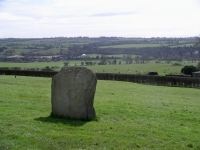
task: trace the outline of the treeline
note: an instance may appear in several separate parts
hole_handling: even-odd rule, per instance
[[[3,46],[1,47],[0,48],[0,52],[4,51],[4,50],[8,48],[4,46]]]
[[[167,46],[155,47],[133,48],[100,48],[98,47],[94,44],[89,44],[85,45],[73,45],[68,48],[68,52],[64,55],[69,59],[72,59],[77,57],[81,55],[82,54],[93,54],[93,53],[105,55],[123,54],[136,55],[145,56],[146,58],[157,59],[181,61],[184,59],[189,60],[198,60],[200,57],[200,47],[195,47],[191,46],[187,47],[171,47]]]
[[[200,88],[200,78],[184,77],[165,76],[145,75],[127,74],[121,74],[103,73],[96,73],[97,79],[102,80],[109,80],[120,81],[133,82],[143,84],[157,85],[161,86],[165,86],[182,87],[199,88]]]
[[[24,51],[19,55],[26,56],[30,56],[61,55],[62,58],[71,60],[72,59],[77,59],[79,55],[86,54],[92,54],[111,55],[118,54],[139,55],[148,59],[155,59],[172,60],[181,61],[182,59],[191,60],[195,60],[199,59],[200,55],[200,43],[195,45],[197,37],[185,38],[134,38],[112,37],[101,37],[97,38],[81,37],[68,37],[70,38],[62,37],[54,37],[56,38],[28,39],[18,39],[16,38],[0,39],[0,52],[5,52],[1,55],[14,55],[9,51],[12,50],[16,51],[19,49],[24,49],[28,51]],[[115,48],[103,47],[105,46],[122,45],[124,44],[136,44],[140,45],[145,44],[158,44],[158,47],[154,47],[128,48]],[[192,44],[195,46],[183,46],[183,44]]]

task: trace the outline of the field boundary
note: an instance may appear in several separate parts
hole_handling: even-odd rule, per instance
[[[200,78],[188,77],[183,77],[165,76],[147,75],[128,74],[123,74],[105,73],[95,73],[98,80],[102,80],[119,81],[131,82],[143,84],[155,85],[166,86],[181,87],[200,88]],[[44,77],[52,77],[58,73],[57,71],[41,71],[23,70],[6,70],[0,69],[0,75],[14,75],[15,77],[18,76],[25,76]]]

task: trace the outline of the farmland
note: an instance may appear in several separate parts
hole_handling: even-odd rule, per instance
[[[182,38],[133,38],[111,37],[101,37],[97,38],[81,37],[72,37],[70,38],[60,37],[58,38],[23,39],[18,39],[12,38],[4,39],[0,39],[0,67],[19,67],[22,69],[40,69],[49,68],[53,70],[59,71],[62,66],[67,63],[70,66],[85,66],[96,72],[121,73],[146,74],[147,72],[154,71],[158,72],[159,75],[174,74],[179,74],[182,67],[186,65],[196,65],[200,58],[199,47],[196,43],[198,37]],[[82,54],[87,54],[83,58]],[[172,64],[180,64],[175,66]]]
[[[143,64],[131,63],[133,64],[127,64],[123,61],[122,60],[122,64],[110,65],[95,65],[87,66],[85,65],[85,61],[83,60],[70,60],[69,62],[69,66],[73,66],[78,65],[76,66],[81,66],[81,62],[84,62],[84,64],[83,66],[88,68],[95,72],[104,73],[113,73],[132,74],[147,74],[147,72],[151,72],[153,71],[158,72],[159,75],[174,74],[179,74],[181,70],[182,67],[186,65],[192,65],[196,66],[198,64],[195,62],[191,62],[185,61],[181,63],[182,64],[177,66],[172,64],[176,63],[177,62],[172,62],[169,64],[165,62],[164,61],[160,63],[156,63],[156,61],[150,61],[149,63]],[[9,67],[7,68],[21,67],[21,69],[32,68],[36,68],[43,69],[47,67],[52,68],[56,71],[58,71],[64,66],[64,62],[66,61],[59,61],[57,62],[41,62],[23,63],[0,62],[0,67]],[[93,62],[97,62],[97,60],[93,60]]]
[[[1,90],[0,105],[0,149],[59,149],[149,149],[187,149],[191,148],[196,149],[200,149],[199,136],[200,129],[199,106],[199,89],[156,86],[114,81],[98,81],[94,104],[97,115],[95,119],[89,122],[78,120],[68,120],[50,117],[51,109],[51,78],[32,77],[8,76],[0,75],[0,92]],[[66,38],[60,38],[24,39],[0,39],[0,68],[5,68],[9,69],[16,68],[24,70],[31,69],[36,69],[41,70],[46,68],[58,71],[65,65],[70,66],[83,66],[87,67],[95,72],[104,73],[139,74],[145,74],[152,71],[158,72],[159,75],[163,76],[167,74],[180,74],[180,69],[186,65],[192,65],[196,66],[199,59],[199,46],[195,45],[196,41],[196,37],[190,38],[122,38],[111,37],[91,38],[86,37]],[[83,58],[82,54],[86,54]]]
[[[96,91],[94,104],[97,116],[93,121],[88,122],[77,120],[67,120],[50,117],[51,109],[50,94],[51,78],[29,77],[25,77],[1,76],[0,81],[1,86],[0,109],[0,149],[48,149],[125,149],[191,149],[200,149],[199,136],[200,129],[199,122],[200,122],[199,111],[200,104],[199,99],[199,89],[154,86],[123,82],[111,81],[98,81]]]
[[[92,48],[98,50],[95,48],[106,49],[120,49],[118,48],[127,49],[132,48],[132,52],[135,53],[135,48],[152,48],[169,47],[173,48],[182,47],[187,47],[194,46],[197,40],[197,37],[183,38],[132,38],[110,37],[101,37],[97,38],[81,37],[73,37],[69,38],[62,37],[58,38],[54,38],[24,39],[11,38],[5,39],[0,39],[0,55],[9,54],[8,51],[13,50],[13,54],[24,55],[28,54],[31,55],[51,55],[60,54],[61,51],[68,52],[70,47],[70,49],[79,48],[76,46],[80,46],[82,48],[87,48],[87,50]]]

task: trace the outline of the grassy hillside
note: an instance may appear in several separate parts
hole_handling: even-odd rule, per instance
[[[83,121],[58,119],[49,117],[51,110],[51,102],[50,98],[51,92],[50,88],[51,84],[51,78],[28,77],[0,76],[0,90],[1,94],[0,99],[0,149],[24,150],[31,149],[53,150],[74,149],[161,149],[200,149],[199,132],[200,134],[200,112],[199,89],[181,88],[143,85],[132,83],[108,81],[98,81],[94,104],[97,116],[95,120],[88,122]]]

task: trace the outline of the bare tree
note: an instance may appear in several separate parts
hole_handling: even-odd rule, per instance
[[[139,56],[136,56],[134,59],[136,63],[139,63]]]
[[[195,46],[194,46],[196,51],[198,54],[197,53],[199,62],[200,60],[200,37],[198,37],[196,41]]]
[[[64,66],[69,66],[69,61],[65,61],[67,62],[64,62]]]
[[[100,65],[101,64],[105,65],[106,63],[107,56],[101,55],[100,61]]]
[[[133,60],[132,56],[130,55],[125,55],[127,56],[123,56],[124,61],[125,59],[126,64],[132,64]]]
[[[197,67],[197,71],[198,69],[200,72],[200,62],[198,62],[197,65],[196,69]]]

